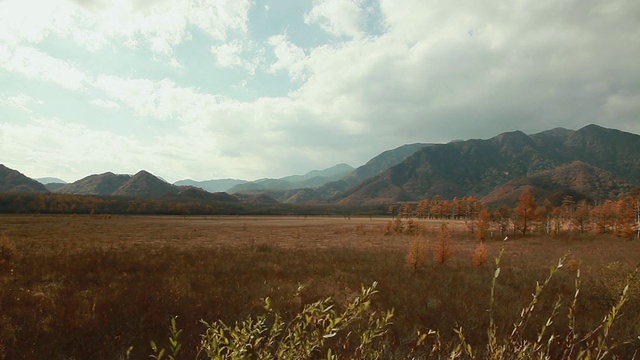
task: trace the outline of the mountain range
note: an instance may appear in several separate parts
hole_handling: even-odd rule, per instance
[[[212,180],[201,182],[184,180],[171,184],[143,170],[134,175],[120,175],[109,172],[90,176],[69,184],[56,183],[44,185],[0,164],[0,192],[45,192],[149,198],[171,197],[234,202],[241,201],[247,202],[362,205],[414,201],[439,195],[443,198],[474,196],[489,204],[514,204],[523,188],[529,188],[537,199],[546,198],[557,204],[566,195],[572,195],[575,200],[585,199],[595,201],[617,197],[640,185],[640,135],[590,125],[576,131],[558,128],[531,135],[519,131],[507,132],[488,139],[475,139],[439,144],[418,143],[405,145],[382,153],[356,169],[342,163],[327,169],[276,179],[262,179],[251,182],[233,179]]]
[[[499,201],[500,197],[492,196],[492,192],[511,180],[555,169],[555,176],[547,176],[547,185],[538,188],[545,191],[566,187],[592,200],[603,199],[602,181],[596,181],[593,177],[610,178],[611,188],[607,190],[607,196],[623,191],[627,188],[640,185],[640,136],[595,125],[590,125],[576,131],[559,128],[531,135],[527,135],[520,131],[504,133],[487,140],[476,139],[423,147],[398,164],[364,181],[333,198],[332,202],[343,204],[369,204],[419,200],[440,195],[444,198],[474,196],[488,203]],[[562,166],[578,161],[591,166]],[[575,184],[587,184],[581,187]]]

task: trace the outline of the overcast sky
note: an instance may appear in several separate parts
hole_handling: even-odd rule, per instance
[[[230,177],[248,179],[299,174],[345,162],[356,167],[385,150],[413,142],[448,142],[455,139],[488,138],[503,132],[517,130],[533,133],[556,127],[578,129],[591,123],[640,134],[640,0],[536,0],[532,1],[346,0],[0,0],[0,162],[33,177],[55,176],[68,181],[108,171],[133,174],[143,168],[172,182],[187,178],[198,180]]]

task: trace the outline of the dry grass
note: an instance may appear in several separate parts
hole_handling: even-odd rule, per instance
[[[481,342],[486,335],[489,288],[493,272],[490,266],[473,267],[472,260],[477,243],[465,222],[447,221],[456,258],[441,267],[430,262],[415,271],[407,269],[406,254],[415,235],[400,234],[385,236],[383,230],[390,218],[283,217],[180,217],[4,215],[0,217],[0,233],[13,254],[0,267],[0,358],[118,358],[133,344],[132,358],[144,358],[149,352],[149,340],[166,338],[166,328],[170,318],[176,314],[183,334],[185,358],[191,358],[202,331],[200,319],[232,322],[260,308],[264,297],[272,298],[276,307],[286,315],[298,312],[302,304],[329,296],[341,303],[353,297],[363,284],[380,283],[376,306],[396,310],[392,338],[396,347],[406,346],[416,328],[435,328],[452,337],[455,324],[463,326],[469,342]],[[573,276],[579,263],[582,274],[582,292],[578,307],[578,329],[587,329],[600,321],[617,296],[627,273],[637,267],[640,243],[607,236],[558,239],[531,237],[507,241],[502,263],[503,271],[496,288],[496,303],[502,308],[494,315],[502,331],[508,332],[515,316],[530,300],[535,281],[545,278],[549,265],[568,252],[573,265],[564,267],[549,286],[550,295],[541,299],[541,310],[552,308],[555,293],[571,299],[573,295]],[[640,290],[635,283],[621,321],[614,334],[618,338],[633,338],[640,333]],[[443,221],[414,220],[426,238],[436,239]],[[490,239],[484,242],[489,259],[497,255],[503,242]],[[635,342],[620,351],[640,347]],[[300,284],[305,285],[304,290],[294,297]]]

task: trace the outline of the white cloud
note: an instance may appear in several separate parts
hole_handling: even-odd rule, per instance
[[[20,94],[8,97],[4,99],[0,99],[0,104],[5,104],[18,109],[30,113],[34,112],[29,108],[29,105],[40,105],[44,103],[41,100],[33,98],[25,94]]]
[[[100,99],[95,99],[91,101],[90,102],[90,103],[96,106],[107,109],[119,109],[121,108],[119,104],[113,101]]]
[[[134,120],[139,128],[157,128],[155,139],[143,134],[120,136],[91,129],[90,125],[65,124],[64,120],[40,120],[19,126],[0,123],[3,159],[30,159],[44,167],[48,160],[71,164],[75,172],[118,170],[132,172],[145,168],[171,180],[171,175],[196,178],[280,176],[344,162],[360,165],[379,152],[409,142],[486,137],[516,129],[532,132],[558,126],[577,128],[591,122],[639,133],[640,74],[636,63],[640,53],[640,27],[636,26],[640,2],[613,0],[609,2],[533,1],[479,3],[469,0],[453,3],[431,0],[380,0],[377,34],[366,33],[372,19],[368,1],[316,0],[308,14],[292,14],[312,27],[303,29],[317,36],[317,25],[338,38],[303,38],[308,34],[279,23],[262,36],[269,40],[259,45],[247,27],[249,2],[155,0],[151,1],[51,0],[42,3],[43,15],[18,6],[21,1],[0,0],[0,70],[57,84],[97,107],[93,110],[117,109],[125,121]],[[149,70],[123,65],[110,71],[93,64],[85,68],[36,46],[50,36],[65,37],[91,51],[122,43],[153,60]],[[257,99],[249,101],[235,100],[205,89],[232,87],[206,70],[189,67],[209,62],[214,55],[217,67],[243,70],[254,76],[246,83]],[[280,73],[287,74],[297,88],[283,97],[266,97],[258,88],[271,86],[266,81],[278,81]],[[23,97],[3,98],[2,104],[28,110],[38,102],[27,91]],[[180,57],[176,45],[194,48],[193,58]],[[275,60],[267,65],[260,47],[272,50]],[[0,83],[4,95],[26,92]],[[80,148],[99,143],[96,150],[84,156]],[[176,69],[157,68],[157,60],[169,62]],[[91,140],[73,145],[65,135]],[[216,41],[199,42],[202,37],[201,31]],[[90,168],[91,156],[104,162]],[[122,149],[103,145],[122,142]],[[32,10],[39,3],[24,1]],[[282,10],[273,5],[270,16]]]
[[[44,2],[37,0],[6,0],[0,3],[0,39],[13,44],[22,42],[39,43],[49,36],[54,35],[73,39],[76,43],[92,51],[99,49],[112,41],[125,44],[133,48],[143,46],[160,55],[169,56],[174,52],[172,48],[190,36],[188,26],[194,26],[215,39],[225,41],[231,31],[246,35],[247,29],[248,10],[252,4],[247,0],[169,0],[147,1],[119,0],[104,2],[74,1],[68,0],[49,0]]]
[[[58,119],[45,118],[36,120],[21,124],[0,123],[0,131],[3,135],[3,140],[0,146],[0,150],[7,159],[15,159],[11,163],[21,171],[34,176],[56,176],[64,178],[83,177],[91,173],[99,173],[119,169],[132,172],[139,168],[144,162],[144,152],[140,151],[140,144],[134,139],[118,135],[105,131],[97,131],[78,124],[64,123]]]
[[[322,29],[331,34],[337,36],[346,36],[354,38],[360,37],[363,34],[361,29],[364,23],[362,4],[362,0],[314,0],[314,5],[311,11],[305,15],[305,23],[310,24],[318,24]]]
[[[222,68],[228,68],[243,69],[247,71],[250,75],[254,75],[258,65],[262,60],[260,55],[254,57],[249,55],[246,49],[252,47],[252,44],[245,45],[241,40],[236,39],[218,46],[212,46],[210,50],[216,59],[216,65]]]
[[[155,118],[160,120],[179,119],[186,121],[201,116],[207,116],[201,112],[211,105],[216,103],[223,99],[219,96],[201,93],[197,89],[189,87],[182,87],[168,79],[159,80],[122,78],[108,75],[99,75],[94,83],[95,87],[104,91],[106,95],[131,109],[139,116],[146,116]]]
[[[286,70],[292,80],[299,80],[305,78],[305,61],[307,58],[303,49],[290,42],[285,35],[276,35],[268,38],[268,44],[272,46],[277,60],[274,64],[271,65],[269,70],[271,73],[275,73],[281,70]]]
[[[85,89],[85,83],[89,80],[84,72],[78,69],[75,64],[51,56],[35,48],[19,46],[15,47],[0,44],[0,68],[7,71],[20,74],[28,78],[53,82],[66,89],[71,90],[81,90]]]

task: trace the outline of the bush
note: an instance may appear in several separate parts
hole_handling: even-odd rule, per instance
[[[485,345],[474,346],[466,340],[463,329],[459,326],[453,330],[458,337],[450,343],[442,344],[439,330],[417,331],[415,337],[405,342],[406,348],[389,346],[391,340],[389,333],[393,311],[377,312],[372,309],[371,298],[376,292],[376,281],[369,287],[362,287],[361,294],[339,311],[330,297],[307,305],[290,321],[284,321],[282,316],[273,309],[270,298],[264,299],[264,314],[251,316],[230,326],[221,321],[210,323],[201,321],[207,328],[201,339],[199,355],[204,353],[209,359],[375,359],[387,358],[408,359],[535,359],[615,359],[614,351],[618,346],[635,344],[637,353],[637,340],[618,341],[611,337],[612,327],[620,315],[620,310],[629,298],[629,287],[638,270],[628,276],[625,287],[600,324],[587,333],[577,333],[576,313],[580,284],[580,270],[576,271],[574,296],[566,306],[568,330],[563,333],[551,333],[550,326],[558,318],[563,302],[559,297],[553,305],[549,314],[536,314],[543,291],[551,282],[558,270],[564,266],[566,256],[562,258],[552,267],[544,282],[536,284],[535,290],[529,303],[524,307],[508,332],[500,336],[494,317],[497,307],[495,303],[496,284],[501,272],[500,263],[503,250],[495,261],[496,266],[491,284],[491,294],[488,314],[490,318]],[[177,338],[180,334],[173,319],[171,324],[170,351],[175,354],[180,345]],[[525,330],[534,316],[546,319],[530,338]],[[165,351],[152,344],[156,359],[161,358]]]

